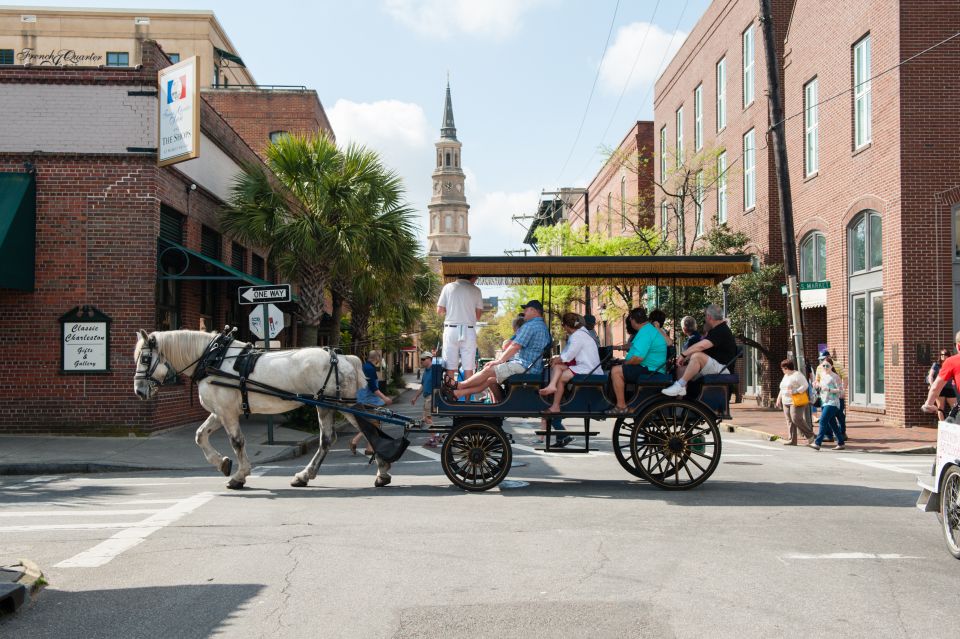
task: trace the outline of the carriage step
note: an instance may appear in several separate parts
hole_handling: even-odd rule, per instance
[[[561,437],[566,436],[596,436],[600,433],[597,431],[582,431],[560,430],[553,429],[549,431],[545,430],[536,430],[533,432],[537,435],[553,435]]]

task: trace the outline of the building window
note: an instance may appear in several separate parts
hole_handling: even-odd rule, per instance
[[[452,215],[446,214],[444,217],[444,230],[447,232],[453,232],[453,220]]]
[[[0,49],[0,65],[10,65],[14,64],[14,49]]]
[[[157,280],[156,309],[156,330],[176,330],[180,328],[180,282],[175,280]]]
[[[804,102],[805,108],[804,112],[805,128],[805,175],[810,176],[818,172],[819,162],[818,117],[818,83],[816,78],[806,84],[804,88]]]
[[[252,256],[252,275],[257,278],[264,279],[264,258],[254,253]]]
[[[168,53],[167,56],[171,63],[175,64],[179,62],[180,62],[181,57],[179,53]]]
[[[455,152],[455,167],[459,167],[460,166],[459,159],[459,152]]]
[[[848,284],[850,316],[850,386],[852,393],[852,403],[863,405],[883,405],[885,389],[885,370],[884,315],[882,265],[882,220],[880,214],[875,211],[866,210],[857,215],[848,228],[849,271]]]
[[[826,238],[821,232],[812,232],[800,243],[800,281],[826,281]]]
[[[752,23],[742,34],[743,81],[743,107],[745,108],[751,104],[754,100],[754,34]]]
[[[620,195],[620,207],[621,227],[621,231],[626,231],[627,227],[627,222],[626,201],[627,197],[626,192],[626,176],[621,176]]]
[[[175,210],[165,205],[161,205],[160,227],[159,238],[178,244],[183,244],[183,216]]]
[[[231,266],[238,271],[245,272],[246,266],[246,249],[241,245],[235,242],[233,242],[231,246]]]
[[[106,66],[117,67],[125,67],[129,66],[129,54],[126,52],[107,52],[106,57]]]
[[[695,189],[694,193],[695,209],[695,237],[699,237],[703,235],[704,229],[703,214],[702,214],[704,195],[704,175],[702,170],[697,172],[695,180]]]
[[[269,138],[271,143],[277,143],[284,138],[289,137],[289,132],[281,130],[269,132]]]
[[[745,211],[754,208],[755,204],[755,154],[754,129],[751,129],[743,136],[743,202]]]
[[[725,89],[726,79],[725,56],[716,64],[716,120],[717,124],[716,129],[718,132],[722,130],[726,127],[726,98]]]
[[[681,196],[680,197],[675,198],[675,205],[674,214],[676,217],[676,241],[678,246],[682,246],[685,242],[686,234],[686,223],[684,207],[684,200]]]
[[[854,93],[854,149],[859,148],[871,142],[872,136],[871,123],[872,99],[870,73],[871,65],[871,40],[869,34],[855,44],[853,49]]]
[[[694,94],[694,121],[695,125],[694,132],[694,141],[695,151],[699,152],[703,146],[703,115],[702,98],[703,90],[702,83],[696,87]]]
[[[206,226],[202,226],[201,231],[201,253],[206,256],[219,260],[221,257],[221,235],[211,228]]]
[[[661,183],[664,183],[666,179],[667,161],[667,138],[666,125],[660,128],[660,179]]]
[[[683,163],[683,129],[682,125],[683,119],[683,108],[682,106],[676,110],[676,146],[675,150],[676,160],[676,167],[680,167]]]
[[[726,151],[719,153],[717,160],[717,224],[725,224],[727,220],[727,166]]]
[[[661,222],[661,234],[663,239],[665,240],[669,230],[669,206],[666,200],[662,201],[660,206]]]
[[[445,156],[445,166],[447,167],[451,166],[451,153],[448,151],[446,151]]]

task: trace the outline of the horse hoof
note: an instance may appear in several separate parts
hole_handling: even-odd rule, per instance
[[[232,473],[232,460],[227,457],[223,458],[218,467],[219,471],[225,476],[230,476]]]
[[[305,487],[308,485],[308,481],[295,476],[294,479],[289,483],[293,487]]]
[[[231,479],[227,484],[227,488],[233,490],[238,490],[244,488],[245,482]]]
[[[382,487],[386,486],[390,484],[392,480],[392,478],[388,476],[386,477],[380,477],[378,476],[375,480],[375,487]]]

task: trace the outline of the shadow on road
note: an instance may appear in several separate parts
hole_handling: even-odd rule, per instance
[[[246,603],[258,595],[265,586],[256,584],[209,584],[68,592],[51,588],[42,592],[34,605],[0,621],[0,635],[21,639],[59,637],[82,637],[89,639],[104,637],[147,638],[166,637],[193,638],[208,637],[217,632],[243,634],[238,628],[229,629],[231,617]]]

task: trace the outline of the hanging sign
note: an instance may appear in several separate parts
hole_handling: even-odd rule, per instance
[[[194,56],[174,65],[161,69],[158,73],[158,101],[159,105],[158,144],[158,166],[165,166],[198,157],[201,137],[200,126],[199,56]]]
[[[109,328],[111,319],[92,306],[76,307],[59,318],[61,325],[61,373],[100,373],[109,371]]]

